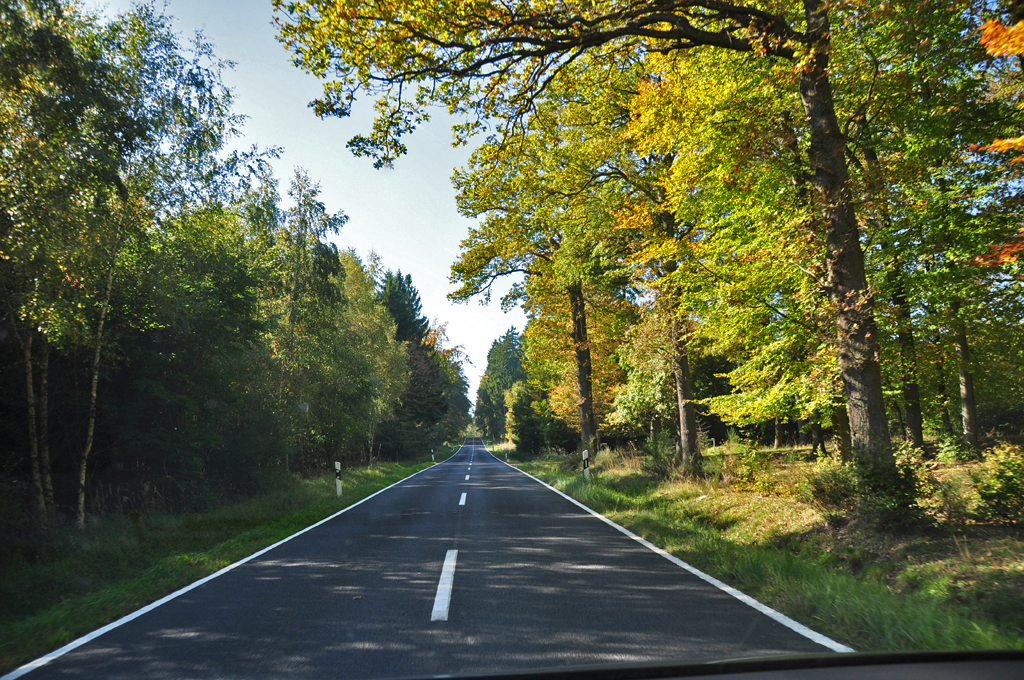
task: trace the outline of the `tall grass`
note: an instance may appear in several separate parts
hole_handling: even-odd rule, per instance
[[[912,594],[894,592],[879,574],[869,569],[854,574],[836,565],[834,559],[806,544],[754,545],[726,539],[724,528],[732,521],[699,502],[710,493],[729,493],[716,484],[704,482],[663,482],[628,471],[606,469],[604,474],[594,475],[589,482],[553,461],[521,465],[523,469],[687,562],[822,633],[862,651],[972,649],[1024,649],[1024,636],[1018,629],[1001,629],[990,621],[980,620],[949,602],[929,596],[927,587]]]

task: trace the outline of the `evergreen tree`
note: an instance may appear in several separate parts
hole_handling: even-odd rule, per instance
[[[421,301],[418,291],[413,285],[410,274],[403,277],[400,269],[396,273],[386,272],[379,295],[382,302],[388,310],[396,324],[396,339],[401,342],[409,342],[417,345],[423,341],[429,328],[429,321],[425,316],[421,316]]]
[[[515,383],[527,379],[523,364],[522,336],[512,327],[502,336],[494,341],[489,351],[486,370],[478,388],[475,416],[477,426],[489,437],[497,439],[505,436],[507,408],[505,402],[505,394]]]

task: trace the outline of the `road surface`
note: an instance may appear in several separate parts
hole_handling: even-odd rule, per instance
[[[30,671],[25,678],[388,678],[637,661],[696,661],[778,654],[829,652],[828,648],[691,573],[542,484],[491,456],[478,440],[473,440],[447,461],[415,475],[302,534]]]

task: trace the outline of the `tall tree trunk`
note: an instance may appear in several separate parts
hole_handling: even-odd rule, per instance
[[[822,0],[804,0],[808,42],[813,55],[800,74],[799,92],[810,127],[809,162],[813,172],[812,181],[820,197],[826,224],[827,264],[831,297],[836,310],[838,360],[848,407],[853,451],[857,457],[894,470],[878,357],[878,335],[859,236],[845,156],[846,142],[837,119],[828,73],[830,29],[827,6]]]
[[[782,425],[780,417],[774,417],[774,439],[773,448],[778,449],[782,447]]]
[[[970,366],[969,346],[965,328],[962,322],[958,320],[954,330],[954,338],[958,363],[961,409],[963,428],[963,440],[966,445],[973,448],[978,448],[978,430],[973,378]]]
[[[937,387],[936,391],[940,402],[940,413],[943,424],[944,433],[949,436],[953,436],[953,429],[948,407],[949,398],[946,388],[946,375],[939,336],[935,336],[933,342],[936,352],[936,371]]]
[[[39,453],[39,442],[37,428],[37,401],[34,388],[34,377],[32,347],[34,335],[33,331],[29,330],[21,344],[25,369],[27,411],[28,415],[29,442],[31,471],[33,481],[36,491],[36,501],[37,511],[41,517],[46,514],[47,509],[46,500],[41,474],[41,469]]]
[[[812,449],[812,454],[818,453],[819,449],[822,455],[826,454],[822,429],[821,424],[813,420],[810,424]]]
[[[679,327],[677,318],[673,317],[671,326],[673,335],[673,359],[675,390],[677,405],[679,440],[679,464],[681,469],[698,474],[701,470],[701,454],[698,447],[697,430],[693,400],[691,375],[689,366],[686,339]]]
[[[923,417],[919,385],[917,375],[917,360],[914,336],[912,329],[909,325],[909,314],[906,325],[901,327],[898,333],[898,342],[900,349],[901,366],[903,375],[902,390],[907,427],[911,442],[915,448],[923,448],[924,444],[923,431]]]
[[[93,355],[91,369],[90,400],[86,439],[80,459],[77,494],[76,515],[76,524],[80,529],[85,527],[85,505],[87,466],[94,440],[98,398],[98,385],[105,319],[107,314],[112,293],[113,281],[117,256],[120,246],[114,249],[108,271],[105,296],[102,304],[97,328],[95,349]]]
[[[916,448],[924,448],[923,429],[923,418],[918,377],[916,346],[909,304],[903,285],[903,270],[898,258],[894,263],[892,300],[897,330],[897,342],[899,350],[902,395],[905,409],[906,427],[911,444]]]
[[[840,454],[840,457],[843,462],[850,462],[853,456],[850,426],[850,422],[846,405],[841,404],[834,407],[832,415],[835,445]]]
[[[48,384],[49,362],[49,350],[47,338],[43,335],[41,339],[40,376],[40,394],[39,398],[40,406],[39,433],[41,477],[47,505],[52,508],[54,504],[54,496],[51,471],[49,437],[49,388]]]
[[[581,282],[575,282],[566,289],[570,299],[572,323],[572,339],[577,365],[578,407],[582,448],[591,448],[595,430],[595,422],[592,392],[592,370],[590,346],[588,341],[585,302]]]
[[[906,424],[904,419],[903,412],[898,403],[894,405],[900,430],[905,438],[909,440],[909,431]]]
[[[882,242],[882,248],[891,251],[893,255],[887,274],[892,291],[891,298],[896,323],[901,373],[901,388],[906,415],[906,419],[900,414],[901,427],[915,448],[923,448],[923,419],[917,369],[917,359],[912,321],[904,284],[904,274],[898,251],[889,242]],[[870,147],[863,150],[868,169],[868,183],[876,204],[876,208],[887,231],[892,232],[894,228],[885,198],[885,183],[876,150]],[[865,117],[861,116],[858,122],[862,128],[866,126]]]

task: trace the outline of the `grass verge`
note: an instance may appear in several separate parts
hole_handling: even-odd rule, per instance
[[[336,498],[334,474],[307,480],[295,479],[291,488],[202,513],[104,517],[81,532],[68,529],[61,550],[32,561],[7,562],[0,570],[0,674],[21,665],[284,538],[432,464],[428,461],[412,463],[378,463],[371,467],[343,471],[343,498]],[[439,463],[456,450],[458,446],[434,452]]]
[[[576,462],[559,455],[525,459],[511,454],[509,461],[687,562],[818,631],[862,651],[1024,648],[1024,542],[1016,529],[980,528],[958,534],[934,530],[905,535],[881,535],[853,523],[838,529],[830,527],[819,512],[779,486],[774,494],[741,492],[719,482],[661,481],[644,474],[641,461],[599,459],[590,483],[583,480]],[[789,477],[799,477],[799,470],[790,466]]]

